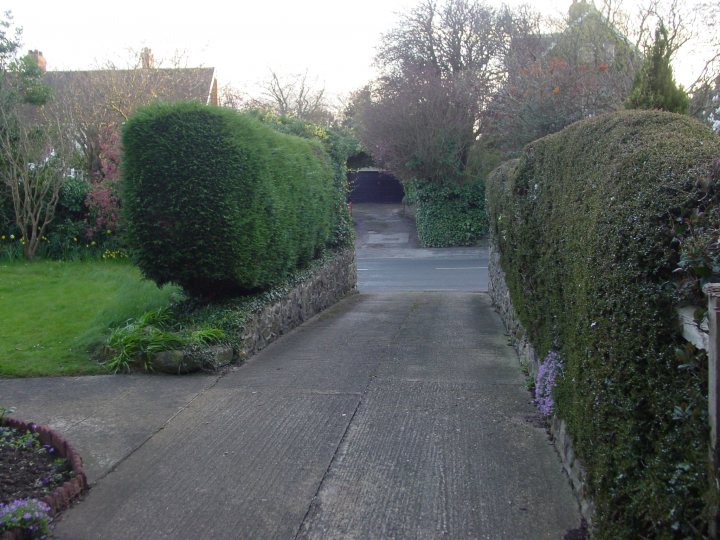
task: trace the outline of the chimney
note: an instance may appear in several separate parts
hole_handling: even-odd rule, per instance
[[[150,48],[144,47],[141,52],[141,63],[143,69],[150,69],[154,68],[154,57],[152,53]]]
[[[45,57],[43,55],[42,51],[36,50],[28,50],[28,55],[33,58],[36,62],[41,72],[46,72],[47,64]]]

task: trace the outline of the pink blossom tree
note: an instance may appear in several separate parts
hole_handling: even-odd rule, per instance
[[[119,188],[121,149],[119,131],[115,128],[106,128],[100,133],[99,170],[91,181],[91,186],[86,197],[85,203],[88,209],[88,226],[85,232],[89,237],[93,237],[100,233],[109,231],[114,234],[119,228],[120,214],[120,201]]]

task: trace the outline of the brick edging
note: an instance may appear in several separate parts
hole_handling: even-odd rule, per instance
[[[69,462],[71,469],[74,473],[74,477],[55,489],[51,494],[39,499],[50,507],[49,515],[53,517],[70,506],[72,502],[85,492],[89,487],[86,474],[83,467],[82,459],[73,446],[60,434],[45,425],[39,425],[13,418],[4,418],[0,424],[5,426],[23,431],[37,432],[40,443],[54,448],[60,457],[64,458]]]

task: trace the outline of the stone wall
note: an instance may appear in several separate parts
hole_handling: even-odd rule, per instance
[[[505,279],[505,275],[500,264],[500,252],[491,238],[489,249],[489,259],[488,272],[489,276],[488,291],[493,304],[500,315],[505,328],[511,339],[512,345],[516,349],[522,366],[527,368],[530,375],[534,378],[537,372],[540,361],[528,337],[526,330],[519,321],[516,315]]]
[[[184,374],[204,370],[214,370],[238,360],[242,361],[259,351],[279,337],[337,302],[345,296],[356,291],[357,275],[355,260],[355,249],[351,248],[339,253],[305,279],[272,302],[249,314],[242,326],[230,341],[233,345],[215,345],[191,349],[163,351],[154,355],[146,367],[142,361],[136,368],[141,369],[147,367],[150,371],[172,374]]]
[[[509,291],[505,279],[505,275],[500,265],[500,252],[491,239],[488,270],[489,276],[488,292],[494,306],[499,313],[513,346],[518,353],[520,364],[525,367],[534,379],[541,361],[529,339],[527,332],[516,316]],[[588,493],[586,477],[586,472],[582,464],[576,457],[572,445],[571,437],[567,432],[565,421],[553,415],[550,425],[550,432],[554,445],[560,456],[565,471],[569,478],[575,494],[579,501],[581,513],[588,525],[592,524],[593,504]]]
[[[348,249],[338,255],[327,264],[320,268],[308,279],[299,284],[280,300],[252,314],[246,322],[242,332],[240,349],[236,353],[242,360],[259,351],[283,334],[296,327],[320,312],[331,306],[350,293],[356,292],[357,278],[354,249]]]

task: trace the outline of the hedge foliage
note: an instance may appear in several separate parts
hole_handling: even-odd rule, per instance
[[[139,110],[125,125],[123,131],[123,181],[128,240],[135,251],[136,262],[145,275],[160,285],[170,282],[178,283],[194,296],[211,296],[260,290],[279,282],[294,270],[308,263],[326,247],[335,223],[333,173],[329,158],[317,142],[282,134],[237,111],[189,103],[155,105]]]
[[[335,248],[354,246],[354,229],[347,204],[348,187],[348,160],[362,151],[360,143],[353,133],[346,128],[334,126],[328,127],[295,117],[284,116],[278,115],[271,111],[260,109],[248,111],[251,116],[258,119],[265,124],[280,132],[320,142],[331,159],[333,174],[336,217],[336,221],[330,241],[330,247]]]
[[[487,231],[487,222],[485,210],[485,200],[484,183],[479,181],[469,182],[463,184],[449,183],[433,183],[416,181],[405,191],[410,191],[412,200],[416,207],[416,225],[418,237],[424,247],[476,246],[479,240]]]
[[[558,415],[567,421],[577,454],[587,468],[590,490],[596,506],[594,526],[597,538],[698,538],[707,532],[706,498],[708,490],[707,356],[682,339],[675,307],[685,302],[705,303],[698,287],[720,269],[718,261],[720,138],[693,119],[671,113],[628,111],[585,120],[528,145],[520,159],[503,164],[488,177],[488,202],[491,230],[501,252],[501,261],[516,311],[541,357],[553,349],[562,356],[566,367],[555,396]]]

